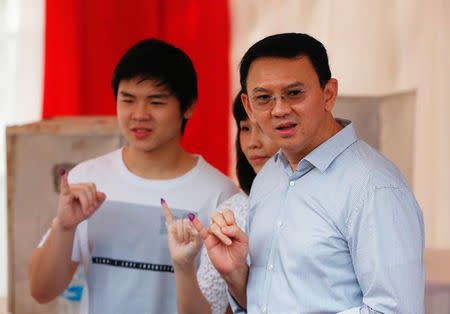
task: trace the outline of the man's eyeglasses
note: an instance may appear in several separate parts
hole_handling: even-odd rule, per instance
[[[271,110],[274,106],[278,97],[288,105],[293,105],[298,103],[302,101],[305,97],[306,92],[310,90],[313,86],[306,88],[299,88],[291,89],[279,95],[271,95],[267,93],[260,92],[253,96],[249,96],[250,102],[255,110],[262,111]]]

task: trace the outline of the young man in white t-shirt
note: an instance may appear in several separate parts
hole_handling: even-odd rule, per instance
[[[79,263],[83,265],[86,281],[82,299],[82,313],[176,313],[175,277],[176,265],[172,265],[167,244],[167,229],[160,204],[162,198],[170,205],[175,216],[180,219],[192,211],[205,222],[209,221],[211,212],[223,201],[238,191],[233,183],[199,156],[187,153],[180,145],[180,139],[188,119],[192,116],[197,95],[197,82],[195,70],[189,57],[178,48],[158,40],[148,39],[138,43],[128,50],[115,68],[112,84],[117,104],[117,113],[120,129],[128,142],[128,146],[92,160],[81,163],[68,174],[62,171],[61,190],[57,212],[51,228],[31,257],[28,270],[31,294],[40,303],[48,302],[57,297],[68,286]]]

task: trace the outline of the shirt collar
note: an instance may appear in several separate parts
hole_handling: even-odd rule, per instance
[[[320,145],[306,156],[302,159],[307,161],[322,172],[326,170],[336,157],[345,150],[358,139],[352,122],[348,120],[336,118],[336,121],[344,127],[344,128]],[[280,161],[284,167],[290,166],[288,161],[280,149],[275,155],[274,160],[276,162]],[[302,161],[300,161],[297,170],[299,166]]]

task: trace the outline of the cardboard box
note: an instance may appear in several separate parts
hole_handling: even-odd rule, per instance
[[[29,258],[53,220],[56,214],[59,185],[59,169],[64,168],[68,170],[80,162],[101,155],[119,148],[126,143],[119,130],[116,117],[60,117],[20,126],[11,126],[6,129],[7,145],[8,245],[8,311],[18,314],[41,313],[49,314],[58,312],[58,299],[45,305],[40,305],[31,297],[28,286],[27,269]]]

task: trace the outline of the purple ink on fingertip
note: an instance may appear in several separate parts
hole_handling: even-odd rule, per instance
[[[162,204],[166,203],[164,199],[162,197],[161,199],[161,204]]]
[[[189,220],[192,221],[195,219],[195,215],[193,213],[189,213],[188,216]]]
[[[66,172],[65,169],[60,169],[60,175],[63,176],[64,176]]]

